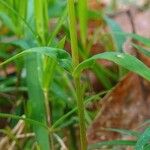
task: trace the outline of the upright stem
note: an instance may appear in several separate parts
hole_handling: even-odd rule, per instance
[[[49,98],[48,90],[43,90],[44,92],[45,104],[44,102],[45,106],[47,119],[47,124],[50,128],[52,125],[52,120],[51,109],[50,111],[51,106],[49,106],[49,100],[48,96]],[[50,134],[49,133],[50,145],[51,150],[54,150],[54,145],[53,136],[54,135]]]
[[[74,80],[76,88],[77,101],[78,111],[79,118],[80,134],[81,150],[86,150],[87,148],[86,131],[85,123],[84,112],[84,107],[82,91],[81,87],[80,78],[81,77],[74,77]],[[79,63],[78,46],[77,38],[76,25],[75,9],[74,6],[74,0],[68,0],[68,7],[69,23],[70,32],[71,42],[72,56],[73,64],[74,69]]]

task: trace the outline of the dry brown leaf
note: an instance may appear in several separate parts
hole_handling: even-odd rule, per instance
[[[96,118],[93,122],[88,130],[87,135],[89,144],[90,143],[94,143],[99,141],[110,140],[118,138],[122,138],[118,134],[113,132],[109,132],[103,129],[104,128],[116,128],[129,129],[133,129],[137,127],[139,125],[144,122],[145,119],[149,119],[150,115],[148,111],[146,111],[150,108],[149,98],[145,99],[143,97],[143,91],[141,91],[141,78],[140,78],[136,75],[132,73],[129,73],[119,82],[111,92],[104,97],[101,104],[102,104],[102,108],[98,108],[100,109],[100,111]]]

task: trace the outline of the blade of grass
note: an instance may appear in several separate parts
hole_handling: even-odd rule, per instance
[[[138,51],[142,53],[146,56],[150,57],[150,51],[145,49],[145,48],[142,47],[132,43],[132,44]]]
[[[51,34],[49,38],[48,37],[48,42],[47,46],[50,46],[55,37],[59,31],[67,15],[67,9],[66,7],[62,15],[58,21],[58,22],[54,30]]]
[[[124,34],[120,35],[122,34],[117,34],[118,32],[122,33],[120,32],[124,32],[123,31],[119,25],[113,20],[105,16],[104,18],[109,27],[110,27],[114,41],[115,45],[115,49],[119,52],[123,52],[123,45],[126,40],[126,38]]]
[[[136,73],[144,78],[148,80],[150,80],[150,70],[146,65],[136,58],[135,57],[128,54],[116,52],[106,52],[104,53],[98,54],[86,60],[78,65],[75,69],[73,74],[76,76],[78,76],[81,72],[83,70],[87,68],[89,68],[95,65],[96,62],[94,62],[98,59],[105,59],[113,62],[127,69],[128,70],[129,70]]]
[[[25,62],[27,73],[27,83],[29,99],[30,108],[29,113],[31,118],[40,122],[41,122],[46,125],[46,115],[44,101],[45,101],[44,96],[44,94],[42,88],[40,84],[38,73],[38,66],[37,59],[37,55],[33,54],[30,54],[32,55],[26,57]],[[34,133],[35,131],[36,136],[40,149],[50,150],[49,139],[49,133],[43,128],[32,125]]]
[[[109,128],[104,128],[104,130],[109,131],[117,132],[118,133],[132,136],[139,137],[140,135],[140,133],[136,131],[134,131],[123,129]]]
[[[93,144],[89,145],[88,150],[91,150],[100,148],[104,146],[135,146],[136,142],[136,141],[121,140],[114,140],[110,141],[106,141]]]
[[[10,29],[14,32],[15,32],[15,26],[12,21],[12,20],[6,13],[2,12],[0,12],[0,17],[3,23]]]
[[[40,126],[48,130],[50,129],[44,124],[40,122],[26,117],[22,117],[15,115],[3,113],[0,113],[0,118],[9,118],[17,120],[23,120],[31,124],[35,125]]]
[[[64,36],[58,43],[57,48],[61,48],[60,49],[64,48],[66,40],[66,36]]]
[[[3,0],[0,0],[0,4],[4,6],[8,9],[15,15],[19,17],[20,21],[22,21],[24,23],[34,36],[36,39],[37,37],[37,35],[33,30],[28,23],[27,21],[26,23],[26,21],[23,17],[19,15],[17,11],[15,10],[10,6]]]
[[[44,47],[37,47],[29,49],[22,51],[24,52],[19,53],[12,57],[8,59],[2,63],[0,65],[1,66],[8,64],[10,62],[15,60],[16,59],[20,58],[20,57],[29,55],[33,53],[39,53],[39,54],[48,56],[53,59],[57,61],[58,63],[59,61],[59,65],[63,68],[63,67],[70,72],[72,71],[71,57],[70,57],[69,53],[68,53],[65,51],[61,49],[56,48]]]
[[[123,32],[123,31],[119,25],[113,20],[105,16],[104,18],[111,30],[113,39],[115,44],[115,49],[119,52],[123,52],[123,46],[126,40],[126,36],[123,34],[115,34],[119,32]],[[122,77],[123,76],[125,71],[124,68],[120,67],[119,68],[119,77]]]
[[[45,34],[48,30],[48,23],[47,25],[48,21],[47,16],[45,13],[47,8],[44,7],[48,6],[46,4],[47,0],[34,0],[34,4],[35,8],[34,6],[35,16],[35,21],[37,34],[40,35],[41,44],[44,45],[46,45],[46,38]]]
[[[146,143],[147,145],[150,139],[150,128],[149,126],[139,138],[137,141],[136,145],[135,150],[144,150],[144,145],[145,147]]]
[[[24,1],[19,1],[18,8],[18,13],[19,15],[17,17],[18,17],[17,22],[17,24],[16,27],[19,23],[20,25],[20,21],[19,14],[21,16],[21,19],[22,17],[25,21],[26,20],[27,12],[27,5],[28,1],[26,0],[22,0]],[[17,32],[21,35],[22,34],[23,36],[24,32],[24,24],[22,21],[22,25],[17,26],[19,27],[17,27],[19,31]]]
[[[95,64],[95,65],[92,69],[98,78],[101,82],[103,86],[107,89],[111,89],[112,85],[108,77],[107,78],[107,74],[106,74],[101,66],[97,64]]]
[[[87,32],[87,20],[88,16],[86,15],[88,15],[87,4],[87,0],[78,0],[78,9],[79,21],[80,31],[81,37],[82,45],[84,48],[85,50],[86,46]]]

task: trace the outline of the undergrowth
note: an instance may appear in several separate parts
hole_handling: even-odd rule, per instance
[[[4,109],[0,108],[2,121],[1,126],[1,142],[4,136],[8,137],[11,146],[17,149],[30,149],[53,150],[57,149],[70,150],[76,150],[97,149],[104,146],[110,148],[117,146],[131,146],[138,150],[149,150],[150,130],[148,126],[143,133],[121,129],[108,129],[121,134],[126,134],[135,137],[135,140],[118,140],[106,141],[93,144],[88,144],[86,134],[87,129],[96,115],[98,110],[92,112],[85,108],[90,103],[100,101],[103,96],[114,87],[117,82],[129,71],[133,72],[149,81],[150,79],[150,69],[141,61],[137,58],[123,51],[123,45],[127,38],[131,38],[135,41],[140,42],[150,48],[150,39],[145,38],[133,33],[133,34],[124,33],[118,24],[112,19],[105,15],[105,10],[90,10],[86,0],[77,0],[79,1],[70,0],[0,0],[0,38],[1,42],[0,47],[1,70],[0,83],[0,101],[1,105]],[[89,36],[88,25],[90,20],[101,21],[100,32],[98,30],[93,34]],[[103,88],[98,92],[92,87],[88,73],[93,72]],[[91,50],[96,38],[102,44],[105,52],[97,54],[93,56]],[[150,52],[146,49],[133,42],[132,45],[138,52],[150,57]],[[115,63],[114,67],[109,69],[97,61],[101,59],[110,61]],[[19,134],[20,127],[14,131],[18,124],[22,119],[25,126]],[[116,0],[112,4],[112,8],[116,10]],[[105,27],[109,27],[106,34]]]

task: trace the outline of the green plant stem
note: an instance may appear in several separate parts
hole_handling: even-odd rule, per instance
[[[46,113],[47,119],[47,126],[50,127],[52,126],[52,117],[51,108],[50,110],[51,106],[49,106],[49,100],[48,96],[49,98],[48,90],[44,90],[44,95],[45,101],[44,105],[45,104]],[[50,146],[51,150],[54,150],[54,144],[53,137],[53,133],[50,133],[49,136],[50,142]]]
[[[84,112],[84,107],[82,91],[81,86],[80,79],[79,75],[78,77],[74,77],[75,86],[76,86],[77,103],[79,119],[80,133],[81,150],[86,150],[87,148],[86,131],[85,123]],[[72,55],[73,67],[75,68],[79,63],[78,46],[77,38],[76,25],[75,9],[74,6],[74,0],[68,0],[68,7],[69,23],[70,32],[71,44]]]
[[[81,150],[85,150],[87,149],[87,145],[86,132],[85,122],[84,109],[83,96],[81,88],[80,78],[79,77],[74,79],[76,87],[77,100],[78,114],[79,118],[80,134]]]

